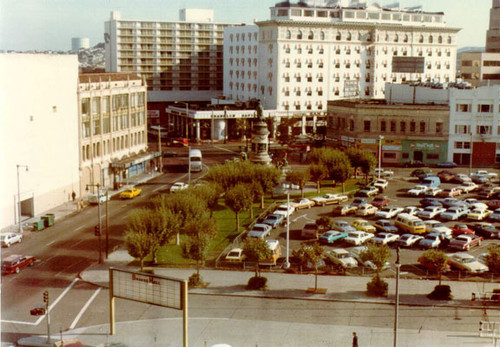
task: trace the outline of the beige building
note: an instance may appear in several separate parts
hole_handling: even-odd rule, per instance
[[[104,187],[116,187],[127,182],[127,178],[152,169],[155,165],[154,161],[159,153],[148,153],[146,114],[147,110],[146,101],[146,91],[147,87],[143,79],[134,74],[126,73],[105,74],[80,74],[78,84],[80,156],[80,191],[83,195],[88,185],[100,185]]]
[[[328,101],[328,109],[327,138],[332,141],[339,147],[352,147],[369,150],[378,156],[379,146],[381,140],[382,163],[389,164],[404,164],[416,161],[421,161],[427,164],[434,164],[447,161],[449,108],[448,104],[432,105],[405,103],[389,103],[385,100],[350,100]]]
[[[465,82],[469,82],[474,87],[483,86],[489,84],[500,84],[500,53],[476,52],[466,52],[461,54],[461,62],[460,73]]]
[[[490,10],[490,17],[489,28],[487,32],[486,39],[486,52],[496,53],[500,53],[500,0],[492,0],[492,7]]]

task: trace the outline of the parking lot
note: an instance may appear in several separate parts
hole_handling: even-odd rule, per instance
[[[309,241],[301,239],[301,231],[305,224],[313,222],[326,215],[334,220],[344,220],[350,223],[357,219],[365,219],[372,224],[378,219],[372,216],[368,217],[362,217],[351,214],[344,216],[334,216],[332,212],[336,205],[329,205],[325,206],[316,206],[295,211],[290,217],[289,235],[290,237],[290,257],[293,250],[299,248],[301,243]],[[390,201],[388,206],[397,206],[401,207],[410,206],[422,207],[419,202],[424,196],[412,197],[407,194],[408,190],[419,184],[419,180],[410,176],[410,172],[414,169],[400,169],[395,172],[393,177],[389,179],[389,184],[386,190],[381,195],[388,197]],[[402,248],[400,252],[400,258],[402,274],[412,277],[425,277],[428,273],[418,262],[418,257],[425,251],[417,247],[410,248]],[[267,239],[275,239],[279,240],[282,248],[282,258],[286,253],[286,225],[281,225],[271,231],[271,235]],[[468,253],[475,256],[488,251],[488,246],[493,243],[498,243],[499,239],[488,239],[483,241],[481,245],[477,247],[473,247]],[[331,245],[324,245],[325,250],[328,251],[334,248],[343,248],[350,250],[353,246],[347,244],[341,241],[336,241]],[[446,226],[451,227],[459,222],[469,224],[478,222],[464,218],[457,221],[442,221]],[[396,257],[395,247],[391,247],[392,256],[390,269],[386,270],[388,276],[394,272],[394,264]],[[441,183],[440,189],[452,188],[461,184],[456,183]],[[462,194],[458,198],[462,200],[468,198],[477,198],[476,194],[473,192],[468,194]],[[467,169],[452,169],[451,172],[457,172],[468,173]],[[455,252],[447,248],[441,248],[445,253],[451,254]],[[464,273],[451,273],[450,277],[467,275]],[[352,196],[348,201],[341,204],[350,204],[353,200]],[[432,171],[436,173],[441,170],[433,168]],[[496,227],[500,227],[500,223],[493,223]],[[372,201],[374,197],[369,197],[368,202]],[[487,218],[484,222],[491,222]],[[432,219],[440,220],[439,217]],[[358,268],[357,272],[362,271]]]

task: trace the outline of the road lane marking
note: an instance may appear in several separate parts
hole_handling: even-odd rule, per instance
[[[54,240],[50,242],[45,246],[49,246],[56,242],[58,240]]]
[[[98,294],[99,294],[102,288],[98,288],[91,297],[82,308],[70,326],[69,329],[74,329],[74,328],[85,312],[90,305]]]
[[[84,226],[81,226],[73,230],[76,231],[80,230],[84,228]]]
[[[76,283],[79,279],[75,278],[72,282],[58,297],[48,308],[49,312],[54,308],[57,304],[67,293]],[[33,322],[13,321],[5,320],[1,320],[0,322],[3,323],[10,323],[15,324],[30,325],[35,326],[39,325],[42,320],[45,319],[46,315],[45,315],[38,317],[37,321]]]

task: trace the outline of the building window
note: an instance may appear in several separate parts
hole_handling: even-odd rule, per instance
[[[425,122],[421,121],[420,124],[420,131],[421,133],[425,133],[426,129],[425,130],[426,126]]]
[[[470,142],[463,142],[459,141],[454,143],[454,148],[457,149],[470,149]]]
[[[407,132],[406,131],[406,123],[405,121],[401,121],[400,124],[400,131],[403,133]]]
[[[382,132],[386,132],[386,121],[381,121],[380,127],[380,131]]]
[[[340,32],[337,32],[336,36],[336,40],[338,41],[342,39],[342,36]]]
[[[396,153],[392,152],[384,152],[383,154],[383,158],[386,159],[396,159]]]
[[[479,126],[476,126],[476,133],[478,134],[487,135],[491,135],[492,131],[492,126],[481,125],[477,125]]]
[[[411,121],[410,124],[410,132],[412,133],[416,132],[416,123],[415,121]]]
[[[478,106],[478,110],[476,110],[480,113],[489,113],[493,112],[493,105],[489,104],[479,104]]]
[[[308,35],[308,39],[311,40],[315,39],[314,38],[314,35],[312,31],[310,31]]]
[[[426,155],[426,159],[432,160],[436,160],[439,159],[439,154],[435,153],[427,153]]]
[[[471,110],[471,104],[456,104],[456,112],[470,112]]]
[[[436,125],[436,133],[438,134],[442,134],[443,130],[443,123],[439,122],[437,122]]]
[[[350,119],[349,122],[349,126],[348,130],[350,131],[354,131],[354,120]]]
[[[291,31],[289,30],[287,30],[286,35],[286,39],[291,39]]]
[[[297,39],[302,39],[302,31],[299,30],[298,34],[297,35]]]
[[[396,132],[396,121],[391,121],[390,126],[390,131],[392,132]]]
[[[371,128],[371,122],[369,120],[365,120],[364,123],[364,132],[370,132]]]

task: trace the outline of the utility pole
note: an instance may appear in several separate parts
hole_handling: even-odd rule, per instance
[[[51,345],[50,344],[51,337],[50,332],[50,321],[49,302],[49,293],[47,290],[43,292],[43,298],[45,305],[45,311],[47,319],[47,344]]]
[[[396,256],[397,254],[396,263],[396,281],[395,308],[394,329],[394,347],[397,347],[397,343],[399,314],[399,283],[400,267],[401,267],[399,255],[399,247],[397,247],[396,250]]]
[[[105,249],[105,255],[106,259],[108,259],[109,251],[109,192],[110,191],[106,190],[106,230]]]

